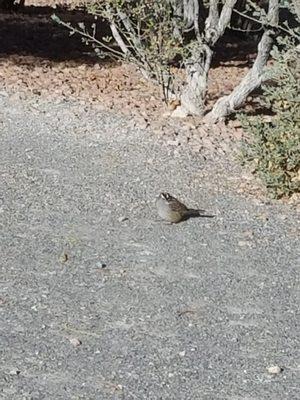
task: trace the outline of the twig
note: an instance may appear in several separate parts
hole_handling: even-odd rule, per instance
[[[122,38],[116,26],[112,21],[110,24],[110,28],[113,36],[119,46],[125,55],[129,55],[127,54],[130,53],[128,48]]]
[[[202,43],[201,37],[199,29],[199,4],[198,0],[194,0],[194,29],[196,36],[197,39],[199,43]]]
[[[275,28],[280,30],[299,40],[300,40],[300,36],[296,34],[290,29],[290,30],[283,27],[278,24],[275,24],[268,21],[262,21],[243,13],[239,11],[234,9],[233,11],[238,14],[244,17],[245,18],[257,23],[261,24],[263,27],[270,28]]]
[[[89,41],[97,43],[99,46],[104,48],[108,51],[107,55],[108,54],[112,53],[121,58],[124,58],[124,54],[116,50],[97,39],[93,36],[86,32],[70,25],[70,23],[66,23],[61,20],[55,15],[51,17],[53,18],[52,19],[63,26],[69,29],[70,31],[75,32],[88,39]]]

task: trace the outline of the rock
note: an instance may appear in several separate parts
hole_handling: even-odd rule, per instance
[[[127,218],[129,217],[123,216],[122,216],[118,218],[118,222],[123,222],[129,219]]]
[[[9,372],[10,375],[19,375],[21,372],[19,369],[15,368],[10,371]]]
[[[179,107],[180,105],[180,100],[176,99],[172,100],[168,103],[168,108],[169,110],[173,111]]]
[[[268,373],[271,374],[275,375],[281,373],[283,371],[283,367],[282,369],[281,367],[277,365],[272,365],[274,366],[269,366],[267,369]]]
[[[184,107],[180,106],[178,107],[171,113],[171,117],[174,118],[186,118],[188,116],[188,112]]]
[[[238,244],[240,247],[251,246],[251,242],[249,241],[244,240],[240,240],[239,242],[238,240]]]
[[[77,347],[81,345],[83,343],[77,338],[70,338],[69,340],[71,344],[75,347]]]
[[[172,146],[179,146],[180,144],[180,143],[179,139],[175,139],[173,140],[169,140],[167,141],[167,145]]]
[[[103,262],[99,261],[96,263],[96,265],[97,267],[103,269],[107,267],[107,264]]]
[[[60,255],[59,259],[61,263],[66,263],[69,259],[69,257],[67,253],[65,252],[64,252]]]
[[[298,209],[300,205],[300,194],[298,193],[293,193],[290,198],[288,202],[289,204],[296,205]]]
[[[141,129],[146,129],[150,124],[147,118],[139,117],[140,118],[136,118],[136,122],[137,126]]]

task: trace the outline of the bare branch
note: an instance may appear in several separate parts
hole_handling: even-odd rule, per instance
[[[220,17],[218,23],[218,38],[222,36],[223,35],[226,28],[229,24],[231,19],[231,14],[232,16],[233,9],[237,1],[238,0],[226,0],[226,1],[222,9]]]
[[[234,89],[230,95],[225,96],[218,100],[211,111],[206,115],[205,120],[214,123],[230,114],[240,107],[241,107],[250,93],[257,88],[260,87],[264,79],[264,68],[267,62],[272,47],[273,41],[272,35],[273,33],[271,29],[267,29],[264,33],[258,47],[258,53],[255,61],[251,69],[242,80],[238,86]],[[278,0],[270,0],[268,14],[268,20],[273,24],[278,24]]]
[[[198,0],[194,0],[194,30],[196,35],[197,41],[201,43],[202,42],[199,29],[199,2]]]
[[[105,53],[109,56],[113,56],[113,55],[118,58],[124,58],[124,54],[117,50],[116,50],[110,46],[107,45],[101,41],[95,38],[95,36],[91,35],[87,32],[81,29],[78,29],[74,27],[69,23],[64,22],[61,20],[55,15],[51,17],[58,23],[65,27],[72,32],[77,33],[83,37],[86,38],[89,43],[95,43],[101,48],[105,49]]]
[[[129,50],[118,31],[115,24],[111,22],[110,24],[110,28],[113,36],[118,45],[122,51],[125,55],[128,55],[129,51]]]
[[[278,25],[279,15],[279,4],[278,0],[270,0],[269,3],[269,5],[267,17],[269,22],[272,26],[276,26]]]
[[[282,26],[278,24],[278,20],[276,23],[272,23],[272,21],[262,21],[246,14],[237,10],[233,10],[234,12],[235,13],[240,15],[247,19],[257,23],[261,24],[262,26],[275,28],[287,33],[288,34],[299,40],[299,35],[295,34],[292,29],[287,29]],[[237,28],[234,29],[237,30]]]
[[[206,19],[205,23],[206,39],[211,36],[211,31],[216,31],[216,29],[219,17],[218,8],[218,0],[210,0],[209,11],[208,17]]]
[[[120,11],[118,11],[118,15],[128,33],[130,33],[132,41],[133,42],[136,49],[141,49],[142,47],[142,46],[141,42],[137,36],[135,31],[128,16],[124,12]]]
[[[210,0],[209,10],[208,21],[211,21],[211,24],[214,25],[216,24],[219,18],[218,5],[218,0]]]
[[[184,0],[183,3],[183,16],[185,24],[185,28],[187,32],[188,31],[194,28],[194,1],[196,0]],[[179,0],[178,3],[180,3]]]
[[[142,44],[140,39],[137,35],[133,26],[127,14],[121,11],[118,11],[118,15],[125,28],[127,31],[126,35],[129,42],[141,61],[141,64],[147,66],[151,71],[151,67],[146,57],[145,56],[145,51]],[[134,58],[137,59],[137,57]]]
[[[212,47],[224,33],[225,29],[229,25],[234,6],[237,0],[226,0],[221,12],[220,17],[218,10],[218,0],[210,0],[209,14],[205,22],[206,30],[205,38],[207,42]]]

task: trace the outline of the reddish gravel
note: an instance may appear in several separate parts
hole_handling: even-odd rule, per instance
[[[56,13],[62,20],[76,23],[84,20],[91,23],[91,18],[76,8],[81,2],[65,1],[62,8],[61,2],[39,0],[27,2],[25,8],[16,12],[3,12],[0,16],[0,39],[3,44],[0,54],[0,75],[2,88],[10,92],[16,92],[22,96],[34,95],[49,98],[66,98],[99,103],[105,107],[132,116],[137,123],[144,127],[151,126],[152,130],[158,134],[164,136],[170,145],[179,147],[188,144],[193,152],[201,152],[207,156],[230,155],[243,135],[242,131],[236,122],[231,122],[226,126],[222,123],[212,127],[203,124],[200,118],[175,119],[170,117],[171,112],[163,102],[159,89],[143,79],[135,67],[100,60],[86,47],[76,35],[70,37],[65,29],[51,21],[51,14]],[[210,73],[208,93],[208,108],[221,96],[228,94],[248,70],[249,55],[242,54],[232,45],[224,51],[220,48],[221,59],[215,61]],[[234,61],[228,61],[229,53],[234,55]]]

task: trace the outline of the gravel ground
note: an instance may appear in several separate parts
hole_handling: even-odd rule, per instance
[[[134,128],[129,119],[77,103],[20,100],[1,92],[0,166],[1,286],[1,364],[0,399],[88,399],[269,400],[299,399],[299,299],[297,295],[299,279],[298,224],[296,211],[283,205],[270,203],[237,193],[225,178],[231,171],[184,151],[175,154],[148,132]],[[216,217],[191,219],[174,227],[158,221],[152,201],[161,190],[167,190],[192,206],[204,208]],[[283,368],[278,374],[271,374],[266,369],[271,366]]]

